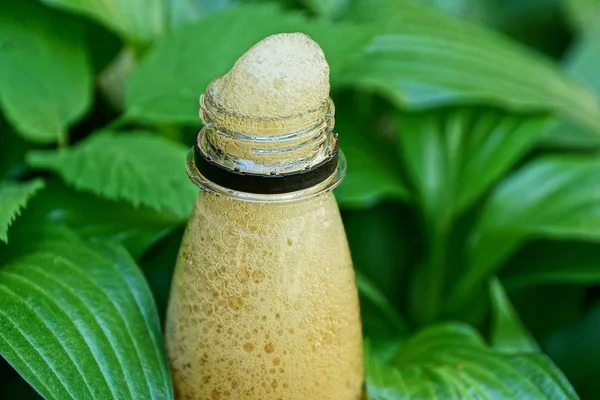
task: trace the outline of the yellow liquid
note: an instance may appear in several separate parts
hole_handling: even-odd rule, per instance
[[[177,399],[212,400],[228,399],[261,400],[279,399],[292,400],[357,400],[361,398],[363,378],[362,345],[358,300],[352,265],[344,230],[335,199],[330,192],[294,203],[251,203],[202,192],[197,201],[181,247],[173,282],[166,326],[166,343]]]

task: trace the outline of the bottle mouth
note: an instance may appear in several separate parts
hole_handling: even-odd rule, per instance
[[[345,176],[346,172],[346,160],[343,152],[339,150],[335,159],[331,164],[333,171],[321,181],[307,185],[303,184],[295,190],[293,185],[289,185],[285,186],[285,191],[278,191],[271,189],[264,190],[265,186],[261,184],[257,186],[244,186],[244,190],[234,188],[226,183],[221,184],[207,177],[198,167],[197,158],[198,158],[196,146],[189,151],[186,161],[186,170],[190,179],[197,187],[206,192],[236,200],[240,200],[261,203],[282,203],[302,201],[332,190],[339,185]],[[284,185],[275,185],[276,180],[290,178],[290,176],[275,177],[266,178],[273,180],[264,182],[269,186],[273,185],[280,188]],[[248,178],[247,175],[239,179]]]

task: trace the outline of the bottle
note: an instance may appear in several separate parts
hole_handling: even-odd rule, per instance
[[[231,71],[213,81],[200,99],[200,115],[204,125],[187,160],[187,173],[201,190],[182,242],[173,278],[166,323],[166,344],[177,399],[356,400],[361,398],[363,380],[362,343],[358,299],[351,259],[340,215],[332,190],[345,175],[345,160],[338,148],[338,136],[333,132],[334,106],[329,97],[329,69],[321,48],[305,34],[294,33],[270,36],[253,47],[237,61]]]

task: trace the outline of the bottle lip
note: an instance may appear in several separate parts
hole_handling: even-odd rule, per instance
[[[233,171],[225,170],[217,164],[210,164],[211,168],[220,168],[219,174],[228,174],[235,177],[236,182],[243,182],[248,179],[254,179],[265,180],[253,187],[242,186],[232,187],[223,181],[215,182],[206,175],[206,165],[202,160],[206,161],[196,145],[189,151],[186,161],[186,167],[187,173],[193,183],[203,191],[234,199],[253,202],[268,203],[294,202],[310,198],[332,190],[340,184],[346,173],[346,160],[342,150],[337,150],[334,155],[325,162],[308,170],[288,174],[274,175],[244,174]],[[311,174],[313,178],[309,185],[306,174]],[[280,183],[287,179],[288,185]],[[199,169],[197,159],[201,158]],[[278,185],[273,183],[279,181]],[[257,188],[265,189],[259,191]]]

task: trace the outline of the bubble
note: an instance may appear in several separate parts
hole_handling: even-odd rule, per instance
[[[262,282],[264,280],[265,276],[264,272],[257,270],[252,273],[252,278],[254,282],[254,283],[258,284]]]
[[[243,347],[246,352],[252,352],[254,348],[254,345],[251,343],[245,343]]]
[[[274,345],[271,343],[267,343],[269,344],[265,345],[265,351],[268,353],[273,353],[275,349]]]
[[[247,283],[250,278],[250,276],[247,270],[248,269],[242,268],[236,272],[236,279],[241,283]]]
[[[236,296],[231,296],[227,301],[228,305],[232,310],[237,311],[238,311],[244,307],[244,302],[240,297]]]

